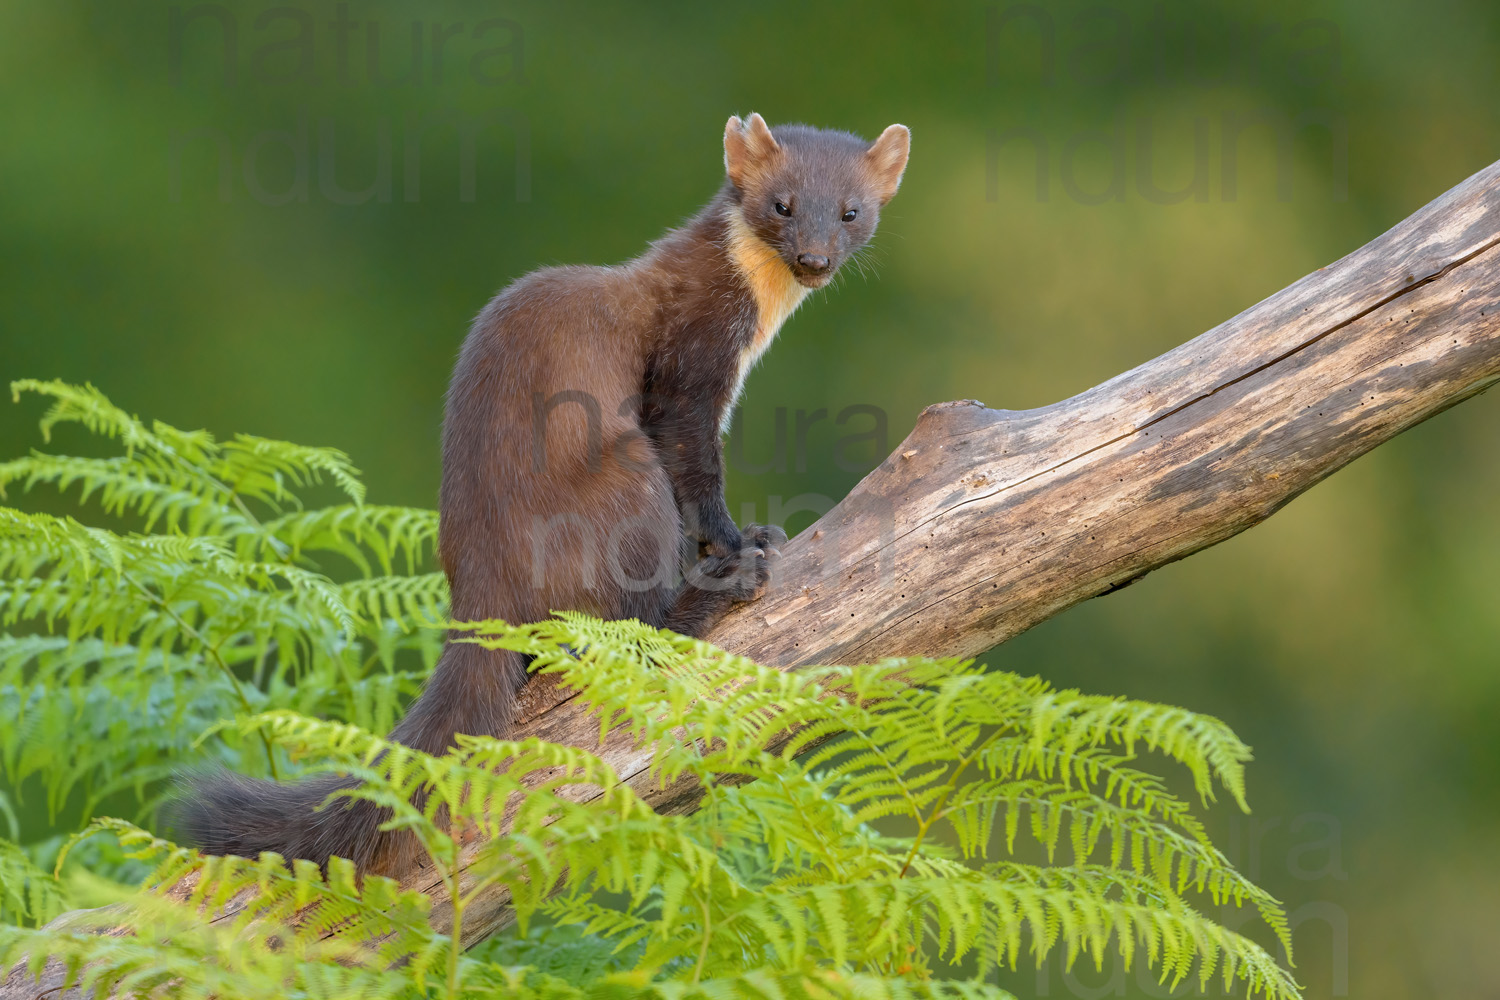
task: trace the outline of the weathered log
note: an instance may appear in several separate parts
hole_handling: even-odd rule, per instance
[[[1315,483],[1396,434],[1500,380],[1500,166],[1499,162],[1459,185],[1369,244],[1308,276],[1190,342],[1069,400],[1035,410],[1004,411],[965,401],[928,406],[905,441],[837,506],[786,546],[771,593],[731,614],[708,637],[719,646],[774,666],[858,662],[898,655],[976,655],[1088,598],[1108,592],[1259,523]],[[531,685],[521,731],[565,744],[595,745],[597,725],[552,684]],[[621,733],[602,749],[607,759],[659,810],[688,811],[698,800],[692,785],[656,788],[646,780],[650,749],[635,747]],[[466,908],[465,929],[481,939],[504,917],[502,893],[493,902]]]
[[[1085,599],[1108,592],[1258,523],[1322,479],[1397,433],[1491,386],[1500,376],[1500,167],[1499,162],[1465,181],[1368,244],[1189,342],[1070,400],[1026,412],[989,409],[971,400],[926,408],[906,441],[829,513],[786,545],[771,592],[730,615],[708,637],[719,646],[775,666],[864,661],[894,655],[976,655]],[[659,789],[647,779],[649,752],[618,732],[597,748],[597,726],[563,690],[543,679],[525,691],[520,733],[596,749],[659,810],[676,812],[694,809],[699,793],[690,783]],[[494,931],[505,919],[505,892],[499,889],[465,908],[464,938],[471,943]],[[442,886],[430,873],[412,872],[405,884],[440,896]],[[34,987],[6,986],[0,999],[34,995]]]

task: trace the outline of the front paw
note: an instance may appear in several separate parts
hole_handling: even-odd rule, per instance
[[[787,541],[787,536],[783,529],[775,525],[763,525],[751,524],[746,527],[741,534],[741,549],[747,549],[758,548],[779,556],[780,549]]]
[[[703,559],[688,572],[688,581],[695,587],[724,594],[734,601],[743,602],[755,600],[762,596],[768,587],[773,571],[773,565],[780,557],[779,550],[773,546],[748,545],[726,557],[710,556]],[[775,534],[765,537],[774,541]]]
[[[774,525],[762,525],[750,524],[742,531],[733,578],[736,586],[730,590],[736,601],[753,601],[763,596],[770,582],[774,565],[781,557],[780,547],[788,540],[785,531]]]
[[[773,562],[779,558],[779,550],[759,547],[747,547],[742,549],[732,558],[733,568],[727,579],[730,585],[727,589],[730,596],[737,602],[746,602],[759,599],[766,592],[772,576]]]

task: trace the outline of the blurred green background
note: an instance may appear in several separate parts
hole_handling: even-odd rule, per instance
[[[966,396],[1013,409],[1069,396],[1180,343],[1356,247],[1500,156],[1500,9],[1488,0],[1435,3],[790,4],[373,3],[185,4],[10,0],[0,15],[0,373],[93,382],[129,410],[176,424],[340,446],[357,459],[378,502],[435,505],[442,391],[468,320],[500,286],[539,264],[619,261],[695,210],[720,184],[723,120],[745,112],[874,134],[894,120],[913,128],[913,156],[902,192],[883,217],[874,272],[810,299],[746,387],[730,490],[737,515],[833,501],[908,431],[923,404]],[[1500,579],[1500,410],[1483,396],[1378,449],[1253,531],[1059,617],[991,654],[990,662],[1089,690],[1169,701],[1222,716],[1255,747],[1249,820],[1217,807],[1209,818],[1227,852],[1294,912],[1300,976],[1310,997],[1500,996]],[[835,441],[870,424],[813,423],[804,450],[774,462],[776,415],[874,405],[888,415],[888,440],[835,461]],[[1167,996],[1148,976],[1084,968],[1007,977],[1019,996]],[[38,442],[35,403],[0,410],[0,455],[17,455]],[[1237,116],[1261,114],[1305,129],[1246,128],[1233,143],[1237,184],[1225,190],[1225,138]],[[412,121],[486,121],[468,155],[454,130],[433,125],[409,156]]]

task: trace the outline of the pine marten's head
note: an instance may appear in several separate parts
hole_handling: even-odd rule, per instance
[[[784,262],[799,283],[810,289],[824,286],[844,261],[873,237],[881,208],[895,195],[909,156],[910,132],[904,125],[891,125],[872,143],[846,132],[789,124],[770,129],[760,115],[752,113],[746,121],[731,116],[725,131],[725,161],[729,182],[746,226]]]

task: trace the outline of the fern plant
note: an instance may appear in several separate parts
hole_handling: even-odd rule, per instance
[[[277,707],[333,715],[380,730],[390,724],[437,654],[441,634],[417,626],[440,619],[446,594],[441,573],[419,573],[436,535],[433,511],[367,505],[356,471],[341,452],[240,435],[227,442],[127,415],[94,388],[22,379],[11,388],[52,398],[40,425],[46,439],[59,424],[76,424],[121,446],[123,454],[92,458],[41,453],[0,464],[0,496],[45,484],[67,491],[133,530],[109,530],[68,517],[0,507],[0,628],[0,754],[0,768],[13,787],[40,778],[52,816],[77,792],[85,816],[105,797],[133,793],[148,816],[165,779],[186,762],[220,763],[253,773],[278,775],[288,766],[264,740],[250,747],[226,738],[195,748],[197,736],[218,719]],[[297,493],[327,479],[344,502],[309,509]],[[342,567],[320,565],[333,554]]]
[[[93,819],[44,873],[40,846],[0,842],[0,963],[59,961],[95,993],[205,997],[819,997],[1000,996],[996,972],[1061,950],[1067,961],[1142,958],[1168,983],[1217,979],[1252,996],[1297,997],[1296,984],[1265,948],[1204,916],[1202,902],[1254,907],[1270,940],[1291,955],[1286,919],[1278,903],[1238,874],[1210,842],[1192,807],[1140,761],[1147,752],[1185,767],[1204,806],[1224,792],[1243,809],[1246,748],[1220,721],[1168,706],[1091,696],[950,659],[778,671],[668,632],[568,613],[538,624],[463,623],[473,642],[521,651],[576,692],[598,717],[601,737],[620,728],[651,749],[651,780],[697,788],[702,806],[689,815],[659,815],[594,752],[540,741],[469,737],[437,757],[378,738],[433,660],[441,630],[442,578],[424,570],[436,524],[430,512],[366,505],[355,472],[341,453],[243,437],[225,443],[129,417],[89,387],[23,382],[54,400],[42,430],[71,421],[121,443],[125,454],[104,460],[35,455],[0,466],[0,486],[72,485],[124,525],[111,530],[59,516],[0,508],[0,716],[0,763],[11,786],[40,785],[52,810],[80,803],[86,821],[104,797],[132,793],[147,823],[169,770],[213,761],[260,774],[326,770],[359,778],[341,797],[375,801],[427,851],[443,902],[380,877],[357,878],[347,865],[204,857],[125,820]],[[84,856],[151,865],[116,934],[102,937],[83,924],[34,929],[68,902]],[[466,922],[501,898],[517,924],[467,952]],[[297,497],[327,478],[344,499],[315,509]]]

